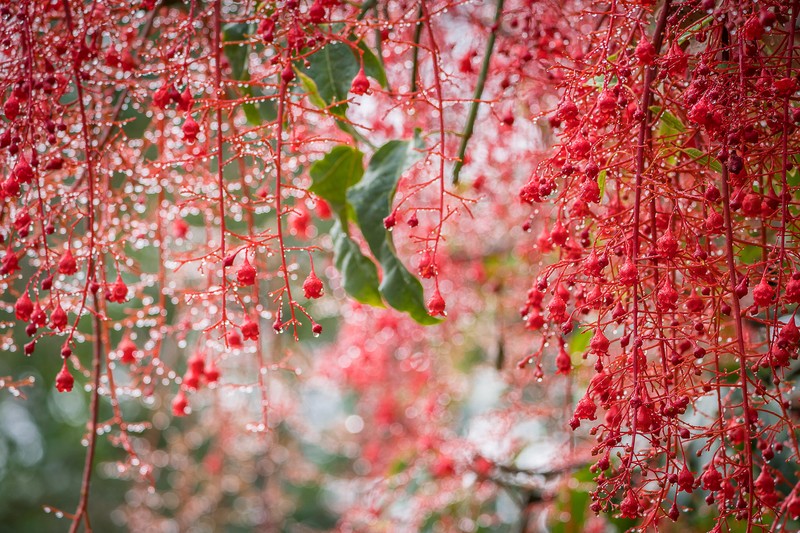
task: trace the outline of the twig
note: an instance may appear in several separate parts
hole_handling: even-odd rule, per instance
[[[473,133],[478,111],[481,101],[496,39],[499,28],[504,4],[504,0],[497,0],[497,4],[492,26],[487,41],[484,56],[472,100],[466,124],[463,132],[461,135],[461,142],[457,154],[453,172],[452,182],[455,186],[459,181],[459,175],[464,163],[464,159],[468,143]]]
[[[417,90],[418,67],[419,53],[419,47],[421,39],[421,35],[423,26],[422,21],[424,0],[420,0],[420,5],[417,12],[417,21],[414,34],[413,43],[411,78],[410,91],[413,95]]]

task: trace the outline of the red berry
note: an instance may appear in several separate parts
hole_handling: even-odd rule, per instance
[[[198,123],[190,115],[183,124],[182,129],[184,140],[189,144],[194,143],[200,130]]]
[[[370,86],[370,82],[366,76],[363,66],[362,66],[356,76],[352,81],[350,92],[356,95],[362,95],[369,91]]]
[[[243,337],[247,340],[257,340],[259,337],[259,326],[257,321],[253,321],[249,316],[246,321],[242,326],[241,329]]]
[[[69,275],[75,274],[78,270],[76,261],[70,249],[68,249],[64,254],[59,261],[58,266],[58,272],[62,274]]]
[[[27,322],[31,317],[34,310],[34,306],[26,290],[17,300],[15,304],[15,315],[17,319]]]
[[[67,324],[67,315],[66,313],[59,303],[56,303],[55,308],[51,314],[50,319],[50,328],[59,331],[63,331]]]
[[[246,256],[242,265],[237,272],[237,279],[239,283],[244,286],[249,286],[255,284],[256,275],[256,271],[249,261]]]
[[[122,303],[126,301],[128,293],[128,288],[122,279],[119,273],[115,282],[109,289],[106,294],[106,298],[111,302]]]
[[[74,379],[67,367],[66,358],[63,363],[62,367],[60,371],[56,377],[56,387],[59,392],[69,392],[73,389],[74,383]]]
[[[184,391],[180,390],[173,400],[171,405],[172,409],[173,416],[184,416],[188,414],[187,412],[188,404]]]
[[[322,281],[317,277],[313,270],[304,281],[303,286],[305,297],[311,299],[316,299],[322,297],[324,288]]]
[[[446,304],[440,293],[438,289],[436,289],[433,294],[428,301],[427,304],[428,311],[431,316],[446,316]]]
[[[126,337],[120,343],[117,348],[121,355],[120,360],[122,363],[129,364],[136,362],[135,353],[137,350],[137,346],[130,338]]]

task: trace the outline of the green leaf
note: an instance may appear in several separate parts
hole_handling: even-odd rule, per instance
[[[359,63],[350,46],[342,43],[333,43],[325,46],[320,50],[308,57],[310,67],[303,72],[299,72],[303,84],[311,94],[310,85],[302,78],[307,78],[313,81],[313,87],[312,102],[319,107],[326,108],[330,107],[332,113],[339,116],[344,116],[347,106],[346,101],[353,78],[357,75],[359,68]],[[317,101],[313,96],[319,97]]]
[[[395,140],[388,142],[378,149],[372,157],[366,172],[359,184],[347,193],[347,198],[356,211],[359,226],[375,257],[380,257],[383,246],[388,240],[389,234],[383,224],[383,219],[391,213],[391,205],[400,176],[415,160],[414,153],[411,149],[411,142]]]
[[[241,106],[249,123],[256,126],[266,122],[274,121],[277,117],[277,110],[274,101],[265,99],[260,101],[246,103]],[[250,86],[245,89],[244,93],[251,97],[262,96],[267,96],[259,88]]]
[[[668,131],[666,133],[676,132],[680,133],[685,131],[686,129],[685,125],[673,114],[668,111],[662,111],[661,106],[651,106],[650,109],[655,115],[660,115],[660,119],[662,126],[666,126]]]
[[[382,60],[381,58],[374,54],[364,41],[361,41],[358,46],[362,52],[362,56],[365,73],[368,76],[376,80],[382,88],[386,88],[388,86],[388,82]]]
[[[702,29],[712,23],[715,19],[715,16],[709,15],[698,21],[688,28],[679,36],[677,41],[679,45],[683,45],[687,41],[692,38]]]
[[[589,344],[594,333],[592,329],[586,329],[588,330],[573,333],[570,338],[568,346],[568,350],[571,355],[582,355],[584,351],[588,348]]]
[[[344,145],[337,145],[321,159],[315,162],[310,169],[310,175],[313,182],[309,190],[326,201],[342,220],[346,221],[347,189],[359,182],[364,174],[363,163],[363,153],[355,147]]]
[[[245,80],[249,79],[249,73],[246,68],[249,49],[249,45],[232,44],[225,44],[224,51],[231,68],[232,78],[238,80]],[[245,23],[238,23],[236,24],[227,24],[223,30],[223,41],[227,43],[231,42],[238,43],[242,41],[246,41],[246,36],[249,32],[249,24]]]
[[[334,262],[335,266],[342,276],[344,288],[348,295],[362,303],[378,307],[384,307],[379,290],[379,281],[376,265],[368,258],[362,254],[358,245],[342,229],[338,222],[331,228],[331,234],[334,244]]]
[[[418,279],[411,274],[397,257],[391,236],[383,224],[383,219],[390,214],[392,203],[401,174],[418,158],[411,141],[388,141],[372,156],[368,168],[361,181],[347,193],[347,198],[354,210],[358,225],[367,242],[374,257],[378,259],[383,271],[383,279],[379,287],[381,293],[389,305],[396,309],[407,313],[418,322],[422,324],[433,324],[441,321],[429,315],[425,306],[422,286]]]
[[[320,94],[316,84],[314,80],[297,69],[296,72],[301,84],[308,94],[309,99],[311,103],[324,110],[327,106]]]
[[[388,245],[384,245],[384,251],[381,256],[380,260],[383,273],[383,278],[379,287],[380,292],[391,307],[408,314],[417,322],[424,325],[432,325],[441,322],[439,318],[432,317],[428,312],[425,304],[423,288],[419,280],[409,272],[393,252],[388,250]]]
[[[722,171],[722,166],[718,160],[699,150],[694,148],[685,148],[681,150],[694,159],[698,163],[702,165],[707,166],[716,172],[721,173]]]
[[[607,174],[607,170],[603,168],[600,172],[598,176],[598,185],[600,192],[600,196],[601,200],[604,197]]]
[[[749,245],[745,245],[737,254],[737,258],[744,264],[754,264],[762,259],[762,250],[760,247]]]

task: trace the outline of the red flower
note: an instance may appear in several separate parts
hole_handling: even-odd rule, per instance
[[[256,271],[247,258],[246,256],[244,262],[241,266],[237,272],[237,279],[240,285],[247,286],[254,285],[256,276]]]
[[[18,299],[15,304],[15,315],[17,319],[27,322],[30,319],[34,309],[33,303],[30,298],[26,290]]]
[[[226,340],[229,347],[236,349],[241,348],[243,345],[242,340],[238,332],[234,330],[229,330],[226,335]]]
[[[369,80],[366,76],[363,65],[356,76],[352,81],[350,92],[356,95],[363,95],[369,90],[370,86]]]
[[[19,183],[28,183],[33,180],[34,174],[33,170],[27,160],[23,157],[21,157],[16,164],[13,171],[14,175],[16,179]]]
[[[67,367],[66,358],[63,363],[62,367],[60,371],[56,377],[56,387],[59,392],[69,392],[73,389],[74,383],[74,379]]]
[[[106,294],[107,300],[118,303],[122,303],[126,301],[128,292],[128,288],[123,281],[119,273],[115,282],[109,289]]]
[[[595,353],[599,355],[607,353],[610,345],[608,338],[604,334],[601,328],[598,327],[595,332],[590,342],[590,349]]]
[[[129,338],[127,337],[121,341],[118,347],[118,351],[119,351],[121,355],[120,360],[123,363],[130,364],[136,361],[135,357],[135,353],[137,350],[137,345]]]
[[[183,124],[182,129],[184,140],[189,144],[193,144],[196,140],[196,138],[200,130],[198,123],[190,115]]]
[[[173,416],[183,416],[187,415],[188,403],[185,394],[181,389],[178,393],[173,400],[171,405],[172,409]]]
[[[678,476],[678,484],[680,489],[688,493],[692,493],[695,479],[691,472],[688,469],[686,465],[684,464]]]
[[[246,322],[242,325],[241,329],[243,337],[247,340],[257,340],[259,337],[259,327],[258,322],[254,321],[248,317]]]
[[[437,288],[434,293],[428,301],[427,304],[428,311],[431,316],[446,316],[446,304],[440,293]]]
[[[75,259],[70,249],[68,249],[60,259],[58,265],[58,272],[62,274],[69,275],[75,274],[77,271],[77,264]]]
[[[557,369],[557,374],[563,374],[568,375],[570,372],[572,364],[571,363],[571,359],[569,355],[562,346],[560,349],[555,361]]]
[[[318,278],[313,270],[304,281],[303,286],[305,297],[311,299],[316,299],[322,297],[324,288],[322,281]]]
[[[63,331],[67,324],[67,315],[61,305],[57,303],[54,310],[51,314],[50,321],[50,327],[55,330],[59,331]]]
[[[641,65],[650,65],[654,60],[657,54],[655,47],[647,38],[642,38],[638,43],[636,48],[634,54]]]
[[[620,510],[624,518],[638,518],[640,506],[637,498],[632,489],[628,489],[625,497],[620,505]]]

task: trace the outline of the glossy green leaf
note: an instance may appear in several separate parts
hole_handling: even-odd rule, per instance
[[[346,102],[351,84],[359,69],[359,63],[350,46],[342,43],[333,43],[325,46],[308,58],[309,68],[298,73],[302,82],[312,99],[312,103],[322,108],[329,108],[334,115],[343,116],[347,108]],[[307,81],[313,81],[313,88]]]
[[[683,132],[687,129],[680,119],[668,111],[662,111],[661,106],[649,106],[654,115],[658,115],[662,125],[667,131],[664,133],[678,133]]]
[[[343,286],[348,295],[362,303],[378,307],[384,307],[379,290],[379,282],[377,268],[373,261],[362,254],[358,244],[352,240],[337,222],[331,229],[331,235],[334,245],[334,263],[343,280]]]
[[[415,158],[409,141],[401,141],[395,140],[388,142],[378,149],[372,157],[366,172],[360,183],[349,191],[347,195],[348,200],[353,206],[356,212],[359,225],[374,255],[380,257],[383,245],[389,238],[389,232],[384,228],[383,221],[391,212],[391,205],[401,174],[414,162]]]
[[[374,79],[385,89],[388,85],[388,81],[383,64],[382,59],[378,56],[367,46],[365,42],[361,41],[359,44],[359,48],[362,52],[363,63],[366,76]]]
[[[684,148],[682,151],[694,159],[698,163],[702,165],[707,166],[716,172],[721,173],[722,171],[722,167],[719,161],[715,158],[711,157],[698,149],[692,148]]]
[[[386,243],[380,261],[383,273],[383,278],[379,286],[380,292],[390,306],[397,310],[405,312],[420,324],[429,325],[440,323],[440,319],[430,316],[425,305],[423,288],[419,280],[405,268],[403,264],[390,249]]]
[[[402,174],[419,157],[410,141],[390,141],[384,145],[373,155],[366,172],[360,182],[348,192],[347,198],[354,210],[358,225],[372,252],[381,265],[383,276],[379,289],[387,303],[394,308],[407,313],[418,322],[424,324],[433,324],[440,321],[429,315],[425,306],[423,290],[420,281],[408,271],[396,255],[391,235],[384,227],[383,220],[389,215],[398,182]]]
[[[309,170],[313,182],[309,190],[326,201],[342,220],[347,204],[347,190],[360,181],[364,173],[363,164],[363,153],[355,147],[344,145],[338,145],[322,158],[314,163]]]

